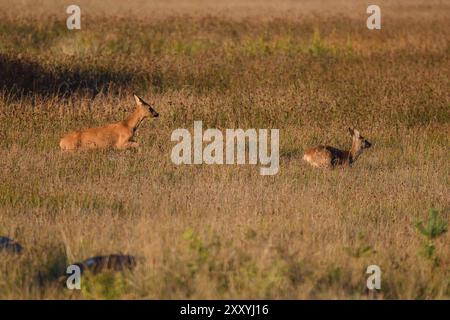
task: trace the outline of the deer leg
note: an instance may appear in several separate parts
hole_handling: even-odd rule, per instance
[[[127,148],[135,148],[139,147],[139,143],[138,142],[130,141],[127,143]]]
[[[139,143],[132,141],[128,141],[123,144],[117,147],[120,149],[137,148],[139,147]]]

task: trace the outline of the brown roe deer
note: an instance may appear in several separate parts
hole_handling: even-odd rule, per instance
[[[306,150],[304,154],[303,159],[313,166],[323,168],[333,168],[337,166],[350,166],[354,163],[364,150],[371,147],[371,143],[363,137],[361,136],[359,131],[355,129],[349,128],[349,131],[352,137],[352,148],[348,151],[341,150],[330,146],[324,146],[322,145]]]
[[[114,148],[118,149],[135,148],[139,146],[139,144],[133,140],[136,131],[144,119],[150,116],[154,117],[158,117],[159,115],[149,104],[136,95],[134,96],[137,106],[134,112],[126,119],[122,121],[100,127],[86,129],[70,133],[61,138],[60,143],[60,148],[65,151],[69,151],[79,149],[99,149]]]

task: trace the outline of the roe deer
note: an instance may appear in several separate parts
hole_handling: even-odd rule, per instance
[[[131,148],[135,148],[139,146],[139,144],[133,140],[136,131],[143,120],[149,116],[158,117],[159,115],[149,104],[136,95],[134,96],[137,106],[134,112],[126,119],[120,122],[100,127],[92,128],[70,133],[61,138],[60,143],[60,148],[65,151],[80,149],[113,148],[122,149]]]
[[[335,166],[342,165],[351,166],[357,159],[361,154],[363,150],[371,147],[371,143],[360,135],[359,131],[355,129],[349,128],[349,131],[352,137],[352,148],[348,151],[344,151],[333,147],[321,145],[317,147],[311,148],[305,151],[303,159],[312,165],[316,167],[327,168],[334,168]]]

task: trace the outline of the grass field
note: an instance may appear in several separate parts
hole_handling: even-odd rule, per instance
[[[259,298],[264,299],[450,299],[450,256],[448,232],[432,240],[435,252],[424,254],[425,239],[414,225],[428,218],[430,208],[436,208],[444,221],[450,220],[450,29],[450,3],[446,1],[377,1],[382,13],[382,30],[367,30],[367,4],[360,1],[236,1],[219,3],[204,1],[76,1],[81,8],[81,30],[67,30],[65,9],[72,1],[0,1],[0,235],[12,237],[26,248],[20,256],[0,252],[0,298],[5,299],[109,299]],[[257,165],[176,166],[170,161],[172,131],[178,128],[192,129],[194,120],[202,120],[204,128],[280,128],[280,172],[273,176],[261,176]],[[59,150],[59,137],[70,131],[123,119],[134,109],[133,92],[153,102],[161,117],[145,121],[138,133],[139,150],[115,151],[87,151],[67,155]],[[54,279],[64,273],[65,265],[96,255],[119,252],[144,257],[133,273],[83,277],[81,291],[63,289]],[[373,144],[350,169],[318,170],[301,161],[306,147],[322,143],[346,149],[351,145],[347,127],[354,126]],[[375,264],[382,270],[382,289],[374,293],[366,289],[366,267]]]

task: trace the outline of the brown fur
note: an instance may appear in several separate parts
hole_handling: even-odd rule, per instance
[[[60,148],[65,151],[70,151],[78,149],[97,149],[114,148],[119,149],[134,148],[139,146],[139,144],[133,140],[136,131],[143,120],[149,116],[158,117],[159,115],[151,106],[139,97],[135,95],[134,96],[137,106],[134,112],[126,119],[120,122],[107,125],[100,127],[92,128],[70,133],[61,138],[60,143]]]
[[[316,147],[306,150],[303,159],[315,167],[326,168],[333,168],[336,166],[351,166],[361,154],[364,149],[371,147],[371,143],[360,135],[359,131],[354,129],[349,128],[349,131],[352,137],[352,148],[348,151],[341,150],[333,147],[320,145]]]

